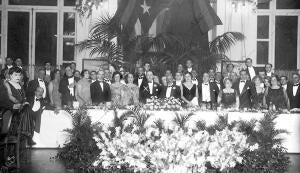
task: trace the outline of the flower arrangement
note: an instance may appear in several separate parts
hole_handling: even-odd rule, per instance
[[[156,97],[151,97],[151,98],[147,100],[147,102],[143,107],[144,109],[154,111],[162,110],[169,111],[177,111],[182,110],[182,101],[180,99],[176,99],[173,97],[161,99]]]
[[[145,133],[135,133],[138,127],[134,126],[131,131],[122,131],[121,128],[116,128],[116,135],[110,139],[110,132],[102,132],[93,138],[97,141],[97,145],[102,151],[98,158],[94,163],[94,165],[108,170],[122,167],[127,164],[134,172],[161,172],[165,173],[206,172],[208,163],[212,167],[221,171],[228,170],[235,167],[237,163],[241,164],[243,159],[242,153],[249,148],[255,149],[255,146],[250,146],[247,142],[247,136],[244,135],[236,130],[229,130],[228,128],[211,135],[206,131],[202,131],[194,132],[190,129],[186,131],[178,127],[171,130],[161,131],[157,128],[154,127],[146,129]]]

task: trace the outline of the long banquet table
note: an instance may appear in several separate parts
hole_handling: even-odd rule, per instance
[[[41,122],[41,126],[40,133],[35,133],[33,138],[36,143],[35,148],[56,148],[60,147],[65,143],[68,138],[67,134],[63,130],[68,128],[72,128],[72,123],[71,116],[67,112],[62,110],[57,115],[52,111],[45,110],[42,115]],[[287,130],[290,133],[281,135],[284,139],[283,146],[286,147],[289,153],[300,153],[300,114],[280,114],[276,120],[276,127],[278,128]],[[176,116],[174,112],[168,111],[150,111],[151,117],[146,121],[146,126],[151,126],[155,121],[159,119],[163,120],[166,127],[171,127],[175,125],[173,121],[172,121]],[[93,123],[100,122],[107,126],[111,124],[114,117],[114,111],[107,111],[92,109],[87,111],[89,116],[90,116]],[[206,125],[211,125],[215,123],[219,116],[216,112],[206,112],[200,111],[195,113],[188,122],[188,126],[195,129],[195,122],[199,120],[204,120],[206,123]],[[265,115],[262,113],[252,113],[244,112],[246,113],[236,112],[228,112],[228,119],[229,123],[236,120],[244,120],[249,121],[252,119],[260,119]],[[120,116],[124,110],[119,110],[118,115]]]

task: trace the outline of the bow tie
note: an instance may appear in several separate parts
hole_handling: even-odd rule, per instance
[[[242,83],[246,83],[246,81],[239,81]]]
[[[73,78],[73,76],[67,76],[68,79]]]
[[[36,98],[35,101],[41,101],[43,99],[39,98]]]
[[[174,85],[168,85],[168,88],[170,88]]]
[[[39,78],[39,82],[44,82],[44,80],[40,79]]]
[[[141,75],[137,78],[139,79],[143,79],[144,77],[145,76]]]
[[[298,84],[294,84],[293,86],[299,86],[299,82]]]
[[[108,79],[104,79],[104,82],[110,82],[110,80]]]

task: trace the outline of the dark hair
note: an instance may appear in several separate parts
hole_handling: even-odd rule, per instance
[[[233,83],[232,79],[227,77],[223,79],[223,83],[225,86],[226,81],[231,81],[229,82]]]
[[[114,72],[112,78],[113,82],[115,82],[114,79],[116,75],[119,75],[121,80],[123,77],[121,73],[119,72]]]
[[[246,72],[247,74],[247,71],[243,69],[244,70],[241,70],[239,74],[243,73],[241,72]]]
[[[288,77],[284,75],[280,77],[280,78],[284,77],[287,81],[288,79]]]
[[[75,70],[73,73],[73,75],[78,72],[81,76],[81,72],[79,70]]]
[[[292,73],[292,76],[297,75],[299,78],[300,76],[300,74],[296,73]]]
[[[272,69],[273,65],[271,63],[267,63],[266,65],[265,63],[265,69],[267,65],[270,65]]]
[[[22,70],[18,67],[12,67],[11,69],[10,67],[8,74],[11,75],[14,73],[22,73]]]
[[[84,77],[85,72],[89,71],[88,72],[90,71],[86,69],[85,69],[81,72],[81,76]],[[77,71],[77,70],[76,69],[76,71]]]
[[[142,65],[145,66],[147,64],[152,65],[148,62],[146,62]]]
[[[75,62],[73,62],[71,63],[69,64],[72,65],[74,64],[76,67],[76,63]]]
[[[231,65],[234,69],[234,64],[230,63],[228,65],[227,63],[226,69]]]
[[[152,71],[150,69],[146,74],[146,76],[148,72],[150,72],[154,75],[156,74]]]
[[[14,59],[10,57],[6,57],[5,59],[7,62],[7,59],[9,59],[13,60]]]
[[[45,62],[45,65],[48,63],[51,65],[53,64],[51,62]]]
[[[188,74],[192,77],[192,73],[190,72],[186,72],[185,71],[184,76]]]
[[[60,74],[60,70],[56,69],[51,73],[51,77],[50,75],[52,81],[53,79],[54,81],[56,73],[59,72]]]
[[[263,82],[263,80],[260,76],[256,75],[258,76],[254,76],[252,80],[253,82],[254,83],[256,79],[259,79],[262,84]]]
[[[249,59],[252,63],[252,59],[250,58],[246,58],[245,62],[247,62]]]
[[[89,73],[96,73],[96,74],[98,73],[94,70]]]
[[[272,80],[273,77],[276,78],[277,82],[278,81],[280,80],[278,76],[279,75],[272,75],[271,78]]]

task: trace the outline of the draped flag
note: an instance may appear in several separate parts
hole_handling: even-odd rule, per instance
[[[207,34],[208,31],[215,26],[222,24],[220,20],[213,9],[210,5],[209,0],[121,0],[117,11],[115,17],[119,18],[121,24],[125,27],[133,27],[136,35],[147,34],[154,36],[157,34],[165,32],[182,33],[182,26],[186,29],[191,25],[187,26],[182,25],[181,27],[177,28],[173,28],[173,26],[179,26],[184,23],[193,23],[198,25],[198,30],[203,34]],[[174,16],[178,16],[178,20],[174,20]],[[186,13],[192,14],[187,17]],[[181,21],[180,19],[183,19],[187,21]]]

